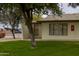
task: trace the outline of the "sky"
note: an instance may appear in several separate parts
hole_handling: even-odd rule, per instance
[[[78,13],[79,13],[79,7],[73,8],[69,6],[69,8],[67,3],[62,3],[61,6],[63,12],[67,14]]]
[[[74,8],[70,6],[68,6],[68,3],[60,3],[59,6],[60,4],[60,8],[62,8],[62,12],[66,14],[68,14],[79,13],[79,7]],[[41,16],[44,18],[45,18],[48,16],[46,15]],[[51,11],[49,11],[49,14],[51,14]]]

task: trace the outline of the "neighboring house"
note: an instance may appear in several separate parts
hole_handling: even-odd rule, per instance
[[[2,34],[1,28],[5,34],[5,36],[4,37],[0,37],[1,38],[8,39],[13,39],[13,35],[11,31],[12,28],[11,27],[8,23],[8,25],[4,25],[6,24],[0,22],[0,36],[2,35],[1,32]],[[15,29],[15,38],[18,39],[23,39],[23,35],[21,25],[20,23],[18,29]]]
[[[63,17],[51,15],[47,17],[44,19],[38,20],[40,21],[33,22],[33,26],[35,33],[35,37],[40,39],[41,40],[79,40],[79,14],[66,14],[62,15],[62,16]]]
[[[20,23],[18,28],[15,28],[14,34],[15,32],[15,38],[18,39],[23,39],[23,35],[21,25]],[[5,35],[6,33],[5,38],[9,38],[13,39],[13,35],[11,31],[12,28],[11,28],[9,24],[7,28],[7,25],[5,28],[4,26],[5,33]]]

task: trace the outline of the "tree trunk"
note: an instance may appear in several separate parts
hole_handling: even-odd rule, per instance
[[[15,38],[15,34],[13,29],[11,30],[13,37],[14,40]]]
[[[27,17],[26,22],[26,24],[29,30],[31,42],[32,43],[32,47],[36,47],[35,37],[32,25],[32,18],[33,20],[32,16],[33,17],[32,13],[32,9],[27,9],[26,12]]]
[[[27,25],[30,35],[30,37],[33,49],[35,47],[36,47],[35,37],[34,34],[32,26],[32,17],[33,17],[32,13],[32,9],[26,9],[25,4],[20,4],[21,7],[20,7],[23,14],[23,16],[25,20],[25,24]]]
[[[32,47],[36,47],[35,36],[33,31],[32,24],[27,24],[27,26],[29,30],[30,36]]]

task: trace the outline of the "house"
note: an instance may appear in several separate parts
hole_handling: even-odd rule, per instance
[[[51,15],[45,18],[35,22],[33,22],[33,28],[35,33],[35,37],[41,40],[79,40],[79,14],[63,14],[65,15],[60,16],[62,17],[58,16]]]
[[[76,14],[63,14],[62,16],[50,15],[43,19],[41,19],[37,21],[33,21],[33,25],[32,23],[33,27],[33,28],[36,40],[79,40],[79,14],[78,13]],[[29,36],[29,32],[26,26],[24,25],[21,26],[22,28],[21,27],[22,33],[17,33],[15,34],[16,38],[20,38],[23,39],[21,38],[28,39],[29,39],[30,35]],[[13,38],[12,35],[11,31],[6,31],[6,35],[5,38]]]
[[[11,29],[12,29],[10,25],[8,24],[5,25],[4,23],[0,22],[0,39],[13,39],[13,35],[11,31]],[[14,34],[15,32],[15,38],[18,39],[23,39],[23,35],[21,25],[20,23],[18,29],[15,29]]]

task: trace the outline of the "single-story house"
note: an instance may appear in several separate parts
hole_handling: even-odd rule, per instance
[[[62,16],[50,15],[45,18],[41,19],[37,21],[33,21],[33,29],[35,34],[35,38],[38,40],[79,40],[79,14],[78,13],[76,14],[63,14]],[[18,33],[14,34],[16,35],[16,38],[20,38],[23,39],[24,38],[25,39],[30,37],[28,31],[27,26],[26,28],[23,24],[21,27],[22,27],[21,30],[22,28],[22,33]],[[13,34],[9,31],[6,31],[5,30],[6,34],[5,38],[13,38],[12,35]],[[25,31],[24,29],[25,27]],[[24,34],[25,33],[27,34]]]
[[[6,24],[2,22],[0,22],[0,39],[13,39],[13,35],[11,31],[12,28],[10,27],[12,26],[7,23]],[[18,39],[23,39],[22,27],[20,23],[19,26],[16,30],[15,28],[14,34],[15,32],[15,38]]]
[[[33,22],[33,26],[35,33],[35,37],[40,39],[41,40],[79,40],[79,14],[64,14],[61,16],[55,16],[57,15],[53,16],[55,15],[50,15],[43,19],[39,20],[35,22]]]

